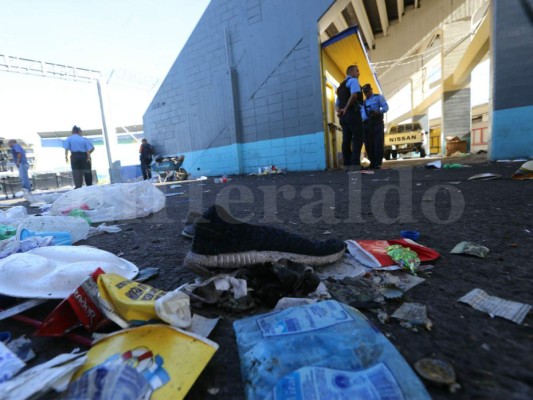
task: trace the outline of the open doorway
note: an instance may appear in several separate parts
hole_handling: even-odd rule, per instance
[[[370,63],[368,56],[357,27],[349,28],[321,44],[322,76],[324,98],[323,101],[325,133],[325,140],[327,152],[327,168],[336,168],[342,165],[342,154],[341,150],[342,136],[339,120],[335,112],[336,89],[346,77],[345,72],[348,66],[356,64],[359,68],[360,74],[359,81],[361,86],[369,82],[374,89],[374,93],[382,93],[375,73]]]

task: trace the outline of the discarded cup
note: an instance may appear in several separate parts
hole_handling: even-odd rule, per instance
[[[27,229],[22,229],[20,232],[20,241],[30,237],[35,236],[43,237],[52,236],[54,245],[72,245],[72,235],[68,232],[37,232],[31,231]]]
[[[401,237],[406,239],[410,239],[415,241],[419,239],[420,237],[420,232],[416,231],[413,231],[405,230],[400,232]]]

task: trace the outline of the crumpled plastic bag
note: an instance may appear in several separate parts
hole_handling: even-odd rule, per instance
[[[65,193],[53,203],[50,212],[53,215],[68,215],[72,210],[77,209],[83,210],[93,223],[120,220],[126,220],[144,217],[152,213],[160,211],[165,205],[165,195],[151,183],[148,181],[142,181],[133,183],[120,183],[108,185],[95,185],[72,190]]]
[[[121,229],[120,226],[116,225],[108,225],[105,223],[103,223],[96,227],[90,227],[88,237],[90,237],[98,235],[105,233],[117,233],[122,231],[122,227]]]
[[[53,238],[52,236],[42,237],[36,236],[32,236],[20,241],[16,237],[12,237],[6,240],[0,241],[0,259],[5,258],[13,254],[21,252],[23,253],[34,249],[40,247],[52,246]]]
[[[24,206],[14,206],[4,211],[0,211],[0,224],[5,225],[14,226],[18,226],[22,221],[28,217],[27,211]]]

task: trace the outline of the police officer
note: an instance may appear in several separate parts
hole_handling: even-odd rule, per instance
[[[356,167],[360,165],[360,157],[363,140],[363,124],[360,109],[363,102],[360,85],[358,80],[359,74],[359,68],[355,65],[350,65],[346,71],[347,77],[340,85],[337,90],[337,98],[336,105],[337,115],[339,116],[343,134],[342,147],[342,151],[344,164],[346,171],[353,171]]]
[[[373,94],[372,88],[370,84],[365,84],[362,88],[365,98],[362,114],[366,118],[365,127],[365,145],[370,163],[370,169],[380,169],[384,154],[384,124],[383,115],[390,109],[384,97],[379,94]]]
[[[72,129],[72,134],[62,143],[65,150],[65,159],[68,164],[69,160],[68,153],[71,153],[70,161],[75,187],[75,189],[82,187],[84,177],[87,186],[92,186],[91,154],[94,150],[94,147],[89,140],[81,136],[82,129],[75,125]]]

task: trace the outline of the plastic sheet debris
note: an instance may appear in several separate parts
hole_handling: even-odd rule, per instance
[[[355,279],[347,278],[341,283],[326,281],[325,283],[333,298],[341,302],[348,304],[353,307],[361,309],[376,308],[381,307],[381,305],[385,303],[385,299],[379,288],[375,283],[372,277],[361,277]]]
[[[27,298],[50,298],[65,299],[93,272],[100,266],[107,273],[114,273],[119,274],[127,279],[132,279],[138,274],[138,268],[133,264],[106,251],[87,246],[54,246],[37,248],[25,253],[13,254],[6,258],[0,260],[0,294],[16,297]]]
[[[482,173],[480,174],[479,174],[469,177],[468,180],[489,180],[498,179],[502,176],[498,174],[488,173]]]
[[[35,358],[35,354],[32,348],[32,342],[23,335],[16,339],[4,341],[4,343],[7,347],[10,350],[19,358],[24,362],[27,362]]]
[[[363,315],[349,306],[331,300],[255,316],[234,322],[245,389],[245,396],[248,400],[263,399],[289,399],[300,400],[312,398],[355,398],[376,399],[386,397],[393,399],[429,399],[429,395],[420,381],[407,363],[389,341],[369,323]]]
[[[492,317],[496,316],[510,320],[518,324],[521,324],[533,306],[526,304],[513,301],[505,300],[495,296],[491,296],[481,289],[477,288],[471,291],[457,301],[459,302],[466,303],[475,309],[487,313]]]
[[[451,250],[451,254],[464,254],[474,256],[481,258],[486,258],[486,257],[490,250],[486,247],[475,243],[465,241],[458,244]]]
[[[19,371],[25,367],[26,363],[22,360],[11,350],[2,342],[0,340],[0,384],[4,382],[9,380],[16,375]],[[0,389],[1,391],[1,384]]]
[[[395,318],[413,325],[422,325],[426,327],[426,329],[430,330],[432,326],[432,322],[427,316],[427,310],[425,305],[418,303],[403,303],[390,317]]]
[[[17,227],[22,221],[28,217],[27,211],[24,206],[13,206],[4,211],[2,209],[0,212],[0,224],[12,226]]]
[[[17,237],[21,239],[20,235],[24,229],[34,232],[69,232],[71,235],[72,244],[88,238],[90,226],[84,218],[69,216],[31,216],[22,221],[18,228]]]
[[[90,237],[101,234],[106,233],[117,233],[122,231],[122,229],[117,225],[108,225],[105,223],[103,223],[96,227],[90,227],[88,237]]]
[[[440,169],[442,166],[442,162],[440,160],[436,160],[438,161],[431,162],[425,165],[425,168],[428,169]]]
[[[161,210],[165,205],[165,195],[149,181],[141,181],[133,183],[120,183],[108,185],[96,185],[84,187],[64,193],[53,203],[50,210],[51,214],[57,216],[66,215],[74,209],[80,209],[85,211],[87,215],[94,223],[118,220],[125,220],[144,217],[150,214]]]
[[[22,229],[19,234],[19,240],[23,240],[33,236],[46,237],[52,237],[52,244],[57,246],[61,245],[68,246],[72,245],[72,235],[68,232],[34,232],[27,229]]]
[[[306,305],[316,303],[317,301],[316,299],[302,298],[296,298],[284,297],[279,300],[275,307],[273,311],[279,311],[294,307]]]
[[[75,328],[82,325],[89,331],[94,331],[98,329],[105,320],[105,316],[101,311],[99,307],[98,294],[98,289],[96,283],[99,276],[105,273],[102,269],[98,268],[66,299],[61,302],[47,317],[43,322],[42,326],[38,329],[36,334],[42,336],[61,336]]]
[[[17,240],[16,236],[0,241],[0,259],[6,258],[10,255],[17,253],[30,251],[36,248],[41,247],[51,246],[53,238],[51,237],[30,237],[21,241]]]
[[[153,267],[150,267],[146,268],[140,269],[135,281],[140,282],[144,282],[151,279],[159,274],[159,268]]]
[[[386,240],[349,240],[346,242],[349,253],[358,261],[365,266],[376,269],[380,269],[395,270],[400,268],[387,253],[387,248],[392,245],[400,245],[408,248],[414,251],[417,255],[421,262],[428,262],[436,259],[441,255],[433,249],[421,245],[409,239]]]
[[[390,287],[395,287],[400,289],[405,292],[409,290],[419,284],[425,281],[425,279],[416,276],[404,274],[381,273],[379,275],[375,275],[373,279],[375,284],[379,286]]]
[[[187,331],[200,336],[207,338],[218,323],[220,319],[219,317],[215,318],[207,318],[202,316],[198,314],[194,314],[192,318],[191,325],[187,330]]]
[[[67,384],[70,378],[86,360],[85,355],[78,353],[71,353],[69,354],[62,354],[44,363],[38,365],[20,374],[8,381],[0,384],[0,398],[4,400],[23,400],[47,391],[53,389],[59,392],[66,390]]]
[[[136,368],[127,364],[122,364],[118,365],[105,365],[96,367],[88,371],[68,387],[68,392],[61,400],[78,400],[82,399],[97,400],[114,400],[118,398],[123,399],[149,399],[152,391],[150,384]]]
[[[134,368],[150,385],[150,400],[173,399],[183,399],[218,348],[216,343],[202,337],[165,325],[147,325],[139,327],[123,330],[107,336],[95,343],[87,355],[87,361],[73,379],[73,385],[77,385],[76,381],[86,373],[96,368],[118,368],[122,365],[128,365]],[[119,393],[115,393],[115,398],[119,398]]]
[[[46,299],[32,299],[34,300],[29,300],[11,307],[6,310],[0,312],[0,321],[4,319],[8,318],[30,309],[46,302]]]
[[[320,279],[324,279],[331,278],[337,280],[341,280],[347,277],[354,278],[360,277],[366,273],[367,269],[353,257],[350,255],[345,255],[342,259],[338,261],[333,264],[325,266],[315,267],[315,272]]]
[[[520,180],[533,179],[533,160],[525,163],[512,175],[512,179],[516,180]]]

